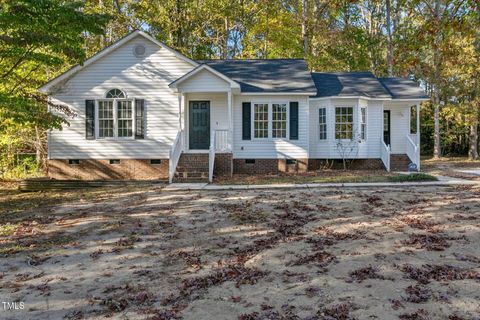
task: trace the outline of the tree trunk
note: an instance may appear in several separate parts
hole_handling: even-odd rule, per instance
[[[435,1],[435,19],[437,30],[435,37],[434,43],[433,64],[434,72],[434,76],[432,80],[433,85],[434,120],[434,152],[433,156],[436,160],[441,156],[440,149],[440,90],[441,62],[440,43],[442,34],[441,29],[440,4],[440,0]]]
[[[308,58],[309,49],[309,45],[307,29],[308,9],[308,1],[306,0],[302,0],[302,36],[303,40],[304,58]]]
[[[43,149],[40,131],[38,127],[36,125],[35,128],[35,141],[36,159],[37,167],[40,169],[44,168],[43,167]]]
[[[477,160],[479,156],[478,153],[478,118],[473,121],[475,122],[470,125],[469,144],[469,159],[473,160]]]
[[[387,69],[388,75],[389,77],[393,77],[393,45],[391,23],[391,4],[390,0],[386,0],[386,16],[387,38],[388,43],[387,48]]]

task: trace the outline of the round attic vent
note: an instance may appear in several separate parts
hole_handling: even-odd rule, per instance
[[[134,55],[137,57],[143,57],[145,55],[146,49],[144,45],[136,45],[134,48]]]

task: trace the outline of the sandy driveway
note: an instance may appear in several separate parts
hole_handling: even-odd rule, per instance
[[[480,319],[480,189],[471,186],[451,187],[285,190],[210,192],[163,192],[159,190],[121,189],[81,195],[69,191],[52,202],[46,202],[32,209],[36,197],[48,197],[49,193],[24,195],[0,194],[0,255],[0,296],[2,301],[24,302],[24,310],[5,311],[0,304],[0,319],[243,319]]]

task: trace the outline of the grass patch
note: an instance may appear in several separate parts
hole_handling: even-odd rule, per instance
[[[429,181],[437,181],[438,179],[431,175],[424,173],[398,174],[394,174],[382,171],[329,171],[325,173],[319,173],[322,175],[311,175],[307,174],[297,175],[259,175],[255,176],[241,175],[237,175],[232,179],[222,179],[214,182],[223,185],[260,185],[283,184],[300,184],[323,183],[347,183],[402,182]]]
[[[393,182],[406,182],[425,181],[439,181],[436,177],[429,174],[423,173],[411,173],[409,174],[400,174],[390,177],[390,181]]]
[[[8,223],[4,225],[0,225],[0,237],[7,237],[13,235],[16,230],[17,230],[18,226],[19,225]]]

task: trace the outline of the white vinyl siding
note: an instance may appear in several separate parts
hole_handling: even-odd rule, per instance
[[[68,105],[77,115],[74,119],[67,119],[71,126],[64,126],[62,131],[52,130],[49,136],[49,153],[51,159],[63,159],[110,158],[124,159],[131,158],[168,158],[170,148],[176,136],[179,127],[178,114],[178,96],[167,86],[173,81],[193,69],[192,65],[178,58],[175,54],[168,50],[160,47],[139,35],[104,57],[80,71],[62,86],[61,90],[51,96],[51,101]],[[105,98],[106,93],[113,88],[117,88],[126,92],[127,96],[145,100],[145,139],[121,139],[115,140],[105,139],[85,140],[85,100],[92,99],[96,100]],[[146,49],[144,58],[138,58],[133,55],[133,47],[142,43]]]
[[[307,96],[289,95],[276,96],[274,95],[235,95],[233,99],[234,144],[233,157],[235,158],[270,159],[285,158],[304,159],[308,157],[308,121],[309,117],[308,100]],[[253,105],[256,103],[281,104],[286,104],[287,108],[287,127],[286,138],[255,139],[253,133],[253,121],[252,124],[252,131],[251,140],[242,140],[242,102],[248,102],[252,103],[252,119],[253,117]],[[299,123],[298,127],[299,133],[298,140],[290,140],[288,129],[288,116],[289,102],[299,102]]]

